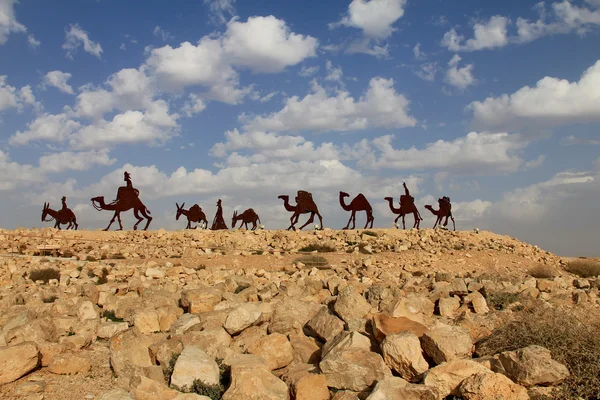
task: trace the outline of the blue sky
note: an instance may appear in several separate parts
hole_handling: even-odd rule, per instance
[[[382,197],[398,197],[406,180],[429,227],[435,219],[423,206],[444,195],[451,197],[459,229],[481,228],[511,235],[564,255],[597,255],[597,197],[600,192],[600,91],[600,0],[452,2],[443,0],[336,0],[311,4],[284,1],[240,2],[233,0],[140,1],[76,0],[56,2],[0,0],[0,162],[1,226],[6,228],[43,226],[40,208],[46,200],[57,209],[64,194],[84,229],[104,228],[112,214],[92,209],[89,199],[99,195],[112,199],[126,169],[154,217],[151,228],[181,229],[186,222],[175,221],[175,203],[200,204],[212,221],[217,198],[222,198],[227,224],[233,210],[256,209],[267,228],[286,228],[289,217],[277,195],[311,190],[324,217],[324,227],[342,228],[350,215],[339,206],[338,191],[365,194],[375,208],[375,227],[392,227],[393,217]],[[122,216],[127,229],[135,220],[130,212]],[[364,226],[365,213],[358,213],[357,226]]]

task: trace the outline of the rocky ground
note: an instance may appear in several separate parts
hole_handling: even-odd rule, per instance
[[[441,230],[267,231],[186,231],[116,232],[37,230],[0,231],[0,398],[47,399],[292,399],[321,400],[443,399],[450,397],[469,399],[526,399],[551,390],[570,374],[566,366],[554,360],[548,350],[536,345],[479,358],[473,345],[505,321],[523,299],[535,299],[546,307],[570,307],[597,314],[599,278],[581,279],[566,273],[562,258],[515,239],[486,232],[453,232]],[[498,310],[494,299],[513,299]]]

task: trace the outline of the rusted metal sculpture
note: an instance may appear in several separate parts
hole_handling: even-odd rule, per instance
[[[43,223],[44,222],[50,222],[53,220],[55,220],[54,228],[61,230],[60,225],[69,224],[66,228],[67,230],[71,228],[77,231],[78,227],[75,215],[72,210],[67,207],[66,201],[66,197],[63,196],[61,200],[62,202],[62,208],[58,211],[54,210],[49,207],[49,203],[44,203],[44,205],[41,219]],[[47,219],[48,215],[51,218]]]
[[[435,229],[438,224],[442,225],[441,222],[444,217],[446,218],[443,224],[443,228],[447,226],[449,217],[453,223],[453,229],[455,232],[455,221],[452,214],[450,198],[446,196],[443,197],[438,199],[439,209],[435,211],[431,205],[425,205],[425,208],[431,211],[437,218],[435,223],[433,227]]]
[[[223,216],[223,212],[221,204],[221,199],[219,199],[217,203],[217,211],[211,227],[211,230],[217,230],[228,229],[225,223]]]
[[[249,208],[242,213],[238,215],[235,210],[232,219],[232,229],[234,228],[238,220],[241,220],[244,225],[247,230],[248,228],[248,223],[252,224],[251,230],[256,230],[257,226],[257,222],[260,223],[260,218],[252,208]],[[241,228],[241,223],[240,226]]]
[[[298,221],[300,214],[310,213],[311,214],[309,219],[303,226],[298,229],[302,230],[306,226],[314,221],[315,214],[319,217],[320,223],[319,229],[323,229],[322,217],[319,212],[310,192],[299,190],[295,199],[297,204],[293,206],[289,204],[289,195],[281,195],[277,198],[284,200],[284,206],[286,210],[294,213],[290,219],[291,225],[286,229],[289,230],[291,229],[296,230],[295,225]]]
[[[147,222],[143,230],[147,230],[152,218],[149,214],[151,214],[149,209],[143,204],[139,198],[139,190],[133,188],[130,175],[127,171],[124,174],[124,180],[128,184],[118,188],[116,201],[105,205],[104,196],[95,197],[91,199],[94,208],[99,211],[104,210],[114,211],[114,214],[108,226],[104,231],[108,230],[116,218],[119,224],[119,230],[124,230],[121,222],[120,213],[132,209],[135,216],[138,220],[134,226],[134,230],[137,230],[137,227],[142,220],[146,218]],[[143,217],[140,217],[140,212]]]
[[[185,202],[180,206],[176,202],[177,211],[176,216],[176,220],[179,220],[180,216],[182,215],[186,216],[188,221],[187,224],[186,229],[195,229],[199,226],[197,224],[194,228],[190,227],[192,222],[199,223],[201,228],[208,226],[208,222],[205,214],[202,209],[198,204],[194,204],[189,210],[184,209]]]
[[[414,216],[415,221],[413,227],[418,229],[420,225],[420,222],[422,219],[418,210],[414,202],[414,197],[411,196],[407,187],[405,183],[402,184],[405,190],[405,194],[400,196],[400,208],[395,208],[393,204],[393,197],[385,197],[384,199],[389,202],[389,206],[392,212],[398,215],[394,221],[396,224],[398,220],[402,216],[402,221],[403,229],[405,229],[405,215],[412,213]]]
[[[359,193],[352,201],[349,205],[345,205],[345,197],[349,197],[349,194],[341,191],[339,193],[339,201],[342,208],[346,211],[351,211],[351,215],[345,228],[343,228],[344,230],[349,228],[350,222],[352,222],[352,228],[349,229],[355,229],[356,211],[365,211],[367,216],[366,223],[364,229],[370,224],[371,229],[373,226],[374,218],[371,205],[363,194]]]

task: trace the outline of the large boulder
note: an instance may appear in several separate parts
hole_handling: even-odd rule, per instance
[[[426,354],[437,364],[463,358],[470,358],[473,352],[473,342],[471,337],[469,331],[462,327],[439,324],[430,328],[421,338],[422,347]]]
[[[171,378],[171,385],[183,391],[187,391],[191,389],[195,380],[198,380],[208,385],[217,385],[219,382],[219,368],[214,359],[208,356],[206,352],[194,346],[186,346],[176,361]]]
[[[459,395],[459,388],[464,379],[481,372],[491,372],[486,367],[481,364],[471,360],[456,360],[441,364],[427,371],[424,375],[423,384],[434,387],[439,391],[441,398],[445,398],[450,395]]]
[[[504,375],[490,371],[488,372],[481,372],[464,379],[459,388],[459,392],[461,397],[466,400],[485,400],[489,399],[500,400],[529,400],[529,396],[525,388],[515,383]]]
[[[260,357],[242,355],[244,356],[237,356],[231,363],[231,385],[222,397],[222,400],[237,400],[241,399],[258,400],[290,400],[288,387],[284,382],[272,374],[263,362],[261,362]]]
[[[363,318],[371,310],[371,306],[365,298],[360,294],[354,286],[348,286],[341,290],[334,305],[334,312],[347,323],[354,320]]]
[[[269,333],[280,333],[285,334],[300,333],[308,321],[318,312],[320,308],[319,304],[317,304],[292,298],[288,298],[276,305],[268,328]]]
[[[324,305],[319,312],[307,323],[306,328],[310,335],[318,338],[324,341],[327,341],[335,336],[344,330],[344,322],[335,315]]]
[[[247,349],[248,353],[263,357],[267,362],[267,364],[271,370],[282,368],[290,364],[293,360],[294,356],[292,347],[286,336],[282,334],[275,333],[264,337],[255,342]]]
[[[0,384],[3,384],[15,381],[28,373],[37,367],[40,362],[40,354],[37,345],[32,342],[25,342],[14,346],[6,347],[0,347]]]
[[[515,382],[526,387],[538,385],[549,386],[558,384],[570,375],[568,368],[564,365],[552,359],[551,352],[547,349],[538,345],[533,345],[515,351],[503,352],[497,356],[504,370],[502,372]]]
[[[225,330],[231,335],[235,335],[259,321],[262,313],[258,305],[251,303],[243,303],[232,310],[228,315],[224,325]]]
[[[423,355],[419,338],[412,332],[407,331],[400,333],[387,336],[381,344],[382,354],[387,365],[393,370],[397,372],[400,376],[408,381],[418,381],[424,372],[429,369],[429,365]]]
[[[48,371],[55,374],[64,375],[68,375],[88,372],[91,368],[92,364],[91,358],[87,355],[83,354],[60,354],[55,356],[48,367]]]
[[[407,331],[414,333],[416,336],[420,337],[427,331],[427,327],[420,323],[405,317],[392,317],[386,314],[379,313],[372,316],[372,324],[375,337],[378,342],[382,342],[387,335],[395,334]]]
[[[370,387],[376,382],[389,376],[393,376],[380,354],[367,350],[350,348],[350,349],[331,350],[324,359],[319,364],[321,370],[327,378],[328,386],[338,389],[347,389],[357,391],[362,391]]]
[[[395,377],[388,377],[378,382],[372,392],[366,400],[389,400],[393,399],[412,400],[437,400],[440,398],[437,389],[429,386],[424,385],[410,384],[401,378]]]

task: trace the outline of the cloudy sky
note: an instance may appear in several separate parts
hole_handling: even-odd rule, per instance
[[[186,222],[175,220],[175,202],[201,205],[212,222],[218,197],[223,200],[227,225],[234,209],[255,208],[267,228],[286,228],[289,217],[277,195],[311,191],[329,228],[344,227],[350,215],[340,207],[338,194],[341,189],[353,197],[362,191],[375,209],[375,227],[392,227],[393,217],[383,197],[398,198],[406,181],[425,220],[421,226],[430,228],[436,219],[423,207],[444,195],[451,197],[458,229],[487,229],[514,236],[562,255],[598,255],[600,169],[600,0],[527,1],[431,0],[330,0],[310,3],[273,0],[258,2],[227,0],[160,1],[68,0],[58,1],[0,0],[0,226],[5,228],[50,226],[40,221],[42,204],[47,201],[57,209],[64,194],[84,229],[104,229],[112,213],[91,208],[90,198],[101,195],[113,200],[127,170],[154,218],[150,229],[182,229]],[[122,216],[125,228],[131,228],[135,220],[130,211]],[[357,224],[364,227],[365,213],[357,214]]]

